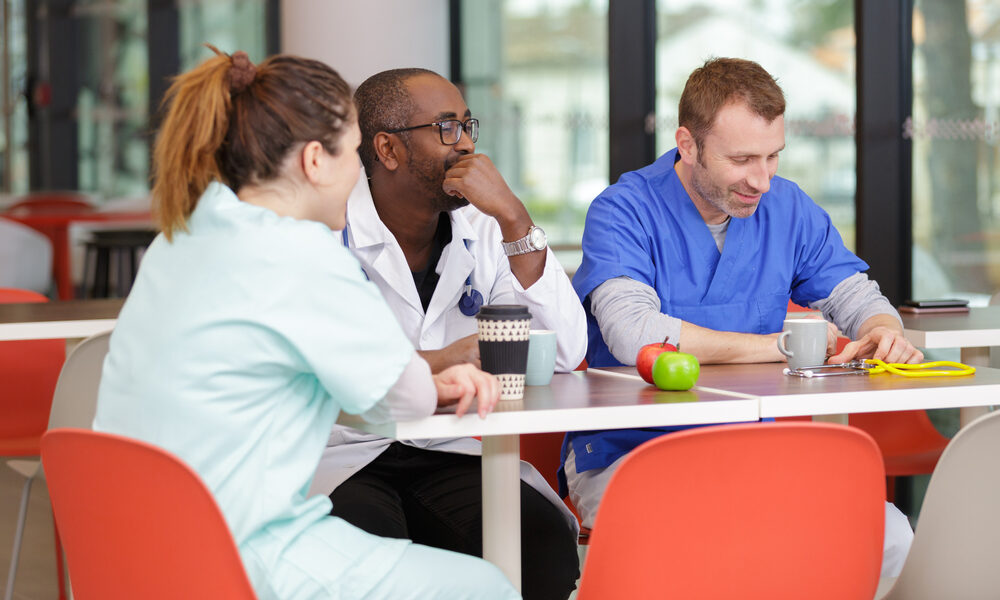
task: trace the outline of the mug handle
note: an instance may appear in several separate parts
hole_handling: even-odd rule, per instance
[[[780,333],[776,341],[778,350],[787,357],[793,357],[795,354],[787,349],[785,340],[786,340],[791,331],[787,330]]]

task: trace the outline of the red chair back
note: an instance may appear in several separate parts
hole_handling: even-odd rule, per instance
[[[42,458],[52,504],[65,550],[74,596],[79,599],[121,600],[139,598],[146,600],[200,599],[250,599],[255,597],[230,531],[212,495],[196,473],[169,452],[149,444],[121,436],[85,430],[64,428],[50,430],[42,438]]]
[[[560,458],[562,442],[565,435],[564,432],[548,432],[533,434],[521,434],[520,439],[520,455],[521,459],[530,463],[540,472],[552,489],[558,492],[559,488],[557,474],[561,464]],[[563,499],[567,507],[579,521],[579,516],[573,504],[568,497]]]
[[[859,413],[849,415],[849,424],[865,431],[874,438],[883,454],[887,477],[908,476],[932,473],[943,451],[950,440],[939,432],[923,409],[910,411]]]
[[[69,192],[60,193],[56,192],[44,192],[30,195],[8,207],[5,213],[16,217],[36,215],[73,214],[94,212],[98,209],[82,195]]]
[[[0,456],[38,456],[40,438],[47,427],[53,395],[60,370],[65,359],[65,339],[48,340],[0,341],[0,416]],[[0,287],[0,303],[36,303],[49,301],[45,296],[32,291]]]
[[[875,441],[857,429],[825,423],[763,423],[699,428],[665,435],[645,443],[627,456],[611,479],[597,513],[578,596],[579,600],[665,597],[711,599],[750,599],[800,598],[842,600],[874,597],[880,574],[884,520],[884,470]]]

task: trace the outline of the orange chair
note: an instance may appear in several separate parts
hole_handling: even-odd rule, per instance
[[[865,430],[877,443],[883,455],[887,479],[887,494],[890,501],[895,500],[895,477],[908,476],[932,473],[942,453],[950,440],[939,432],[933,424],[924,410],[910,411],[855,413],[848,416],[849,425]],[[788,312],[800,312],[809,310],[789,301]],[[841,337],[838,344],[839,352],[849,340]]]
[[[28,226],[48,237],[52,244],[53,252],[52,276],[61,300],[68,300],[74,297],[71,268],[71,249],[69,241],[69,226],[74,220],[97,214],[97,207],[87,200],[85,195],[74,192],[41,192],[31,194],[11,206],[3,212],[3,216]]]
[[[557,473],[561,465],[561,446],[566,432],[546,432],[534,434],[521,434],[520,439],[520,458],[534,466],[545,479],[552,489],[558,492],[559,488]],[[580,520],[579,514],[570,499],[567,497],[563,499],[567,507],[578,520]],[[589,536],[589,530],[581,527],[579,543],[586,544]],[[585,358],[575,371],[583,371],[587,369],[587,362]]]
[[[884,520],[883,462],[873,439],[857,429],[832,424],[811,422],[726,425],[681,431],[646,442],[629,454],[610,480],[594,524],[578,596],[579,600],[662,597],[710,599],[873,599],[881,568]]]
[[[887,481],[887,494],[890,500],[895,500],[895,477],[908,476],[932,473],[950,440],[939,432],[923,409],[911,411],[859,413],[850,414],[848,420],[850,425],[863,430],[873,437],[883,454]]]
[[[520,435],[520,455],[521,459],[533,465],[542,475],[553,490],[558,491],[559,487],[557,473],[561,465],[560,459],[562,442],[565,435],[565,432],[545,432],[547,433],[525,434]],[[579,522],[579,516],[574,506],[568,497],[562,499]],[[589,530],[582,528],[580,538],[580,543],[585,543]]]
[[[54,391],[65,356],[65,340],[0,341],[0,442],[0,457],[26,457],[40,455],[40,440],[47,427]],[[24,530],[31,483],[30,479],[24,483],[4,598],[12,598],[22,534]],[[36,303],[49,301],[45,296],[32,291],[0,287],[0,303]],[[57,570],[62,572],[60,551],[57,531],[56,536]],[[65,596],[60,577],[60,599]]]
[[[121,600],[139,598],[146,600],[201,599],[251,599],[256,597],[247,576],[232,535],[212,495],[197,474],[171,453],[143,442],[116,435],[78,429],[51,429],[42,438],[42,458],[55,515],[62,534],[74,596],[80,600]]]

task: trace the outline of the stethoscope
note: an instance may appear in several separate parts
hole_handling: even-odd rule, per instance
[[[477,290],[473,288],[470,273],[465,282],[464,291],[457,304],[459,309],[462,314],[469,317],[473,317],[477,315],[484,301],[482,294]],[[343,246],[349,248],[346,226],[342,231]],[[467,251],[469,250],[469,240],[464,238],[464,241]],[[362,267],[362,272],[367,280],[371,281],[366,272]]]

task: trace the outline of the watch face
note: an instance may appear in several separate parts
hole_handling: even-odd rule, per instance
[[[539,250],[545,248],[546,244],[546,236],[544,230],[538,227],[534,227],[531,231],[529,238],[529,242],[532,248]]]

